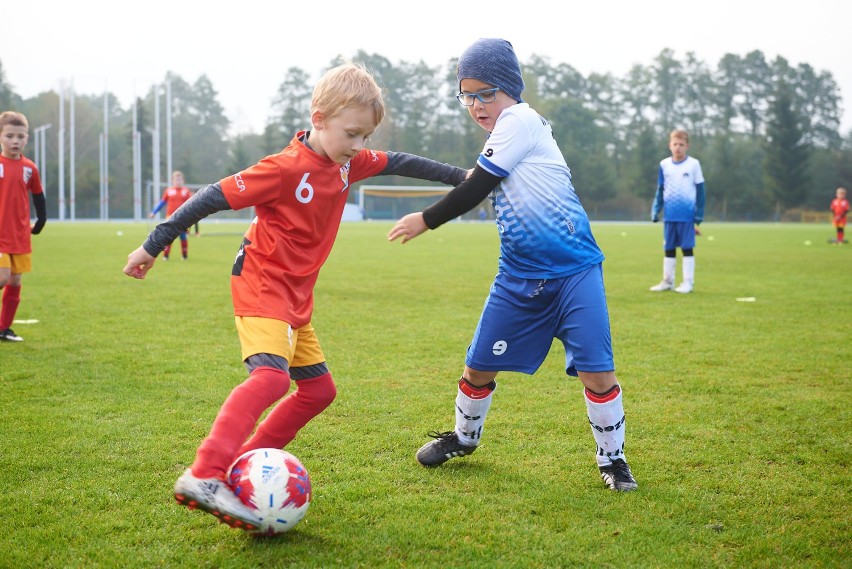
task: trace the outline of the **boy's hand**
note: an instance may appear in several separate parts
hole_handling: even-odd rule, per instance
[[[417,212],[409,214],[398,220],[388,234],[388,240],[393,241],[402,236],[402,244],[425,232],[428,228],[424,222],[422,212]]]
[[[156,259],[149,254],[142,246],[128,255],[128,263],[122,271],[127,275],[137,279],[144,279],[147,272],[153,265]]]

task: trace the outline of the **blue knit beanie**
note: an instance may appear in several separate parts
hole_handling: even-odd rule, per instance
[[[499,88],[518,102],[522,102],[521,94],[525,87],[517,57],[510,42],[502,39],[492,38],[483,38],[476,41],[464,51],[458,62],[458,76],[459,84],[464,78],[474,79],[487,83]]]

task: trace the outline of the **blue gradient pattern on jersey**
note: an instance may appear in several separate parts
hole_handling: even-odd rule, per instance
[[[677,163],[673,161],[671,157],[665,159],[660,162],[658,184],[663,186],[663,203],[665,221],[674,222],[693,222],[696,215],[696,185],[704,181],[699,161],[694,158],[688,156],[682,161]]]
[[[511,173],[512,179],[511,192],[504,188],[506,180],[491,194],[491,201],[496,213],[496,222],[500,232],[501,246],[500,269],[519,278],[557,278],[572,275],[603,261],[604,257],[592,234],[588,217],[574,191],[568,167],[555,164],[537,164],[535,169],[516,167]],[[480,154],[478,164],[495,175],[506,177],[507,173]]]

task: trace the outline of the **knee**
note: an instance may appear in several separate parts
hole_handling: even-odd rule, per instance
[[[327,373],[318,377],[307,379],[296,380],[297,392],[300,396],[310,400],[313,405],[324,408],[331,404],[336,397],[337,392],[335,384],[330,373]]]
[[[488,385],[496,379],[497,372],[489,371],[482,371],[473,369],[465,365],[465,369],[462,378],[474,387],[480,388]]]
[[[595,393],[605,393],[619,383],[613,370],[608,372],[578,372],[581,382],[586,388]]]

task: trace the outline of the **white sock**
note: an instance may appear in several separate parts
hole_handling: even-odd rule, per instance
[[[608,466],[613,458],[624,458],[625,426],[625,416],[622,403],[621,387],[617,385],[617,396],[612,392],[600,396],[584,389],[584,393],[591,429],[597,445],[596,459],[599,466]]]
[[[682,266],[683,280],[690,285],[694,285],[695,265],[695,256],[683,256]]]
[[[456,419],[455,431],[461,444],[468,446],[474,446],[479,444],[485,420],[492,401],[493,392],[496,387],[495,382],[483,387],[476,388],[463,379],[460,379],[456,402],[456,409],[455,413]]]
[[[663,274],[663,280],[668,283],[674,283],[676,266],[676,257],[664,257]]]

